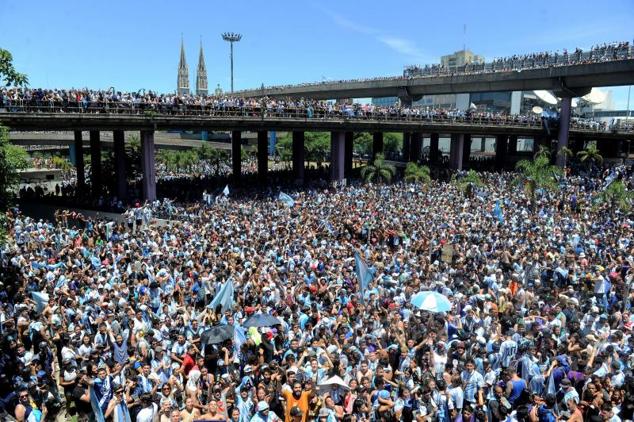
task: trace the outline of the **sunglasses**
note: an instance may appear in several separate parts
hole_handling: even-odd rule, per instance
[[[20,399],[27,398],[28,398],[28,394],[23,394],[25,395],[20,395],[19,397]]]

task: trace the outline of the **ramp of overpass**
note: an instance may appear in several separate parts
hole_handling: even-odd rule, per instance
[[[364,80],[338,81],[237,91],[234,95],[245,97],[300,97],[316,99],[363,98],[374,97],[415,97],[426,95],[510,91],[546,90],[567,93],[588,89],[592,87],[634,85],[634,57],[626,59],[593,63],[579,64],[523,70],[512,70],[465,74],[411,77],[390,77]]]

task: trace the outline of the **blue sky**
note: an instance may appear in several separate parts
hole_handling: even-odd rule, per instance
[[[393,1],[251,1],[138,1],[130,0],[86,1],[0,0],[0,47],[11,50],[17,69],[28,74],[33,87],[76,87],[107,88],[114,85],[118,90],[154,89],[163,92],[174,92],[181,37],[183,33],[190,73],[190,84],[194,86],[200,38],[204,44],[210,89],[218,84],[227,91],[229,87],[228,45],[219,36],[224,31],[241,32],[244,38],[235,48],[235,88],[240,89],[276,84],[400,74],[406,64],[438,63],[440,56],[461,49],[463,45],[488,59],[515,54],[587,47],[597,43],[634,39],[634,0],[572,1],[513,0]],[[626,108],[627,89],[615,89],[615,102],[618,107]]]

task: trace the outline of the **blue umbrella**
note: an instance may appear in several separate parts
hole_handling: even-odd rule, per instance
[[[255,314],[247,319],[242,325],[247,328],[252,327],[270,327],[276,325],[280,325],[282,321],[268,314]]]
[[[439,313],[440,312],[450,312],[452,305],[447,297],[434,291],[423,291],[416,294],[411,298],[410,303],[419,309],[431,312]]]

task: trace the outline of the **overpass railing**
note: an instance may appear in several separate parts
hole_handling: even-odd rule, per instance
[[[144,116],[149,118],[182,117],[206,117],[224,119],[247,119],[252,120],[281,119],[314,121],[333,120],[389,122],[422,122],[434,124],[456,124],[490,126],[507,126],[525,128],[542,128],[542,120],[536,115],[525,116],[521,115],[494,115],[474,113],[464,114],[440,111],[429,111],[418,109],[343,109],[282,108],[221,106],[222,107],[197,104],[98,102],[66,102],[13,100],[0,105],[0,113],[48,114],[107,115],[117,115]],[[609,130],[634,131],[634,125],[623,125],[617,128],[591,121],[586,122],[572,119],[571,128],[591,131],[602,132]]]

